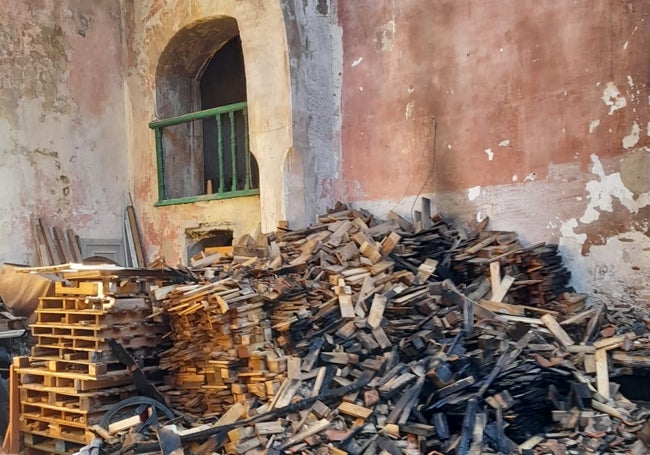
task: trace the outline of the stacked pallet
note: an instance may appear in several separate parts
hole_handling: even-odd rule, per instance
[[[167,329],[166,325],[153,321],[151,304],[148,295],[151,286],[163,284],[165,278],[160,271],[129,270],[114,268],[72,270],[66,266],[57,271],[66,281],[56,282],[56,295],[41,298],[36,313],[36,322],[30,326],[35,343],[30,357],[18,357],[13,360],[19,378],[20,402],[20,429],[24,437],[25,451],[32,453],[64,453],[74,451],[92,440],[94,435],[90,430],[112,405],[135,393],[131,371],[117,360],[110,347],[109,340],[116,340],[137,360],[147,374],[154,375],[158,372],[157,355],[163,345],[163,336]]]

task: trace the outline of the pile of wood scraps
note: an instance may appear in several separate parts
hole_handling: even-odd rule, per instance
[[[236,402],[244,400],[251,396],[267,399],[278,387],[279,362],[272,358],[272,332],[261,296],[248,286],[230,279],[224,279],[209,284],[180,286],[161,289],[159,294],[165,311],[170,317],[171,330],[169,337],[174,345],[162,354],[161,368],[171,371],[166,383],[174,388],[167,393],[169,404],[194,415],[220,415]]]
[[[162,428],[174,434],[177,445],[197,454],[225,453],[232,454],[459,454],[520,453],[525,454],[648,453],[650,411],[624,397],[614,378],[647,369],[650,344],[645,314],[614,306],[592,306],[585,295],[577,294],[567,285],[570,277],[555,246],[542,244],[524,247],[514,232],[488,231],[484,222],[469,236],[447,224],[442,216],[432,215],[426,199],[413,224],[392,213],[382,221],[363,211],[340,206],[319,218],[317,224],[294,232],[283,225],[277,232],[238,239],[232,254],[198,258],[200,269],[176,271],[187,279],[184,283],[162,287],[154,293],[160,307],[170,317],[169,348],[162,356],[160,367],[169,372],[165,389],[168,404],[199,418],[195,427],[181,421]],[[145,452],[159,447],[155,435],[149,434],[129,450]]]

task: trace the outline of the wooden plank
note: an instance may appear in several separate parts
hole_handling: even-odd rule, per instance
[[[76,237],[72,229],[67,229],[65,232],[66,238],[71,254],[72,258],[72,262],[77,263],[81,263],[83,258],[80,249],[77,236]]]
[[[608,400],[610,399],[609,377],[608,368],[608,358],[606,349],[597,349],[595,355],[596,369],[597,387],[598,391],[602,396]]]
[[[369,408],[367,408],[344,401],[339,405],[338,410],[341,413],[354,417],[359,418],[366,419],[372,414],[373,410]]]
[[[565,347],[575,344],[575,342],[571,338],[558,323],[553,316],[547,314],[540,317],[541,320],[560,343]]]
[[[340,311],[342,319],[355,319],[355,310],[352,301],[353,296],[350,294],[340,294],[338,297]]]
[[[58,254],[61,259],[61,263],[66,263],[73,262],[72,256],[68,248],[66,243],[62,241],[62,238],[56,226],[52,226],[51,229],[54,244]]]
[[[380,253],[382,257],[385,257],[392,252],[395,247],[401,240],[401,236],[395,232],[391,232],[387,237],[385,237],[381,245]]]
[[[40,258],[42,262],[41,266],[50,266],[58,264],[54,260],[53,255],[46,237],[46,235],[41,219],[37,217],[33,217],[34,228],[36,232],[37,243],[40,253]]]
[[[515,279],[513,276],[506,275],[501,281],[498,287],[493,291],[492,296],[490,300],[494,302],[501,302],[505,296]]]
[[[324,430],[330,426],[329,420],[325,419],[321,419],[316,422],[310,427],[291,437],[279,447],[280,451],[286,449],[301,442],[305,439]]]
[[[372,263],[372,264],[376,264],[382,260],[382,256],[380,252],[374,245],[369,242],[365,242],[361,244],[360,249],[361,254],[368,258]]]
[[[470,254],[474,254],[481,250],[483,248],[493,243],[497,240],[497,235],[492,235],[470,247],[465,250],[465,253]]]
[[[500,261],[494,261],[490,263],[490,282],[493,294],[498,288],[501,282],[500,265]]]
[[[500,302],[484,300],[480,300],[480,305],[487,309],[496,313],[512,315],[519,316],[525,316],[525,307],[518,305],[512,305]]]
[[[611,337],[599,340],[593,343],[594,347],[597,349],[604,349],[608,350],[617,348],[621,346],[628,338],[633,339],[635,334],[624,334],[617,336]]]
[[[45,236],[47,244],[54,264],[62,264],[66,262],[62,256],[62,254],[56,243],[56,242],[52,228],[45,230]]]
[[[367,319],[367,325],[373,329],[378,328],[381,324],[383,318],[383,314],[388,300],[385,296],[379,294],[375,294],[371,306]]]

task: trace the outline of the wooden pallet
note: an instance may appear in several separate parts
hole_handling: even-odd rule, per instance
[[[32,358],[55,358],[67,360],[75,360],[99,363],[104,363],[117,362],[118,360],[112,352],[96,350],[76,350],[64,347],[52,347],[34,346],[31,351]],[[160,347],[144,346],[130,349],[129,352],[134,359],[140,359],[155,358]]]
[[[62,455],[77,452],[84,444],[67,441],[66,440],[53,438],[40,433],[33,433],[25,432],[23,441],[24,447],[24,454],[27,455],[54,454]]]
[[[50,387],[40,384],[23,384],[19,386],[21,403],[28,404],[45,403],[68,409],[83,411],[89,411],[95,409],[109,407],[128,397],[135,395],[135,386],[131,385],[120,387],[96,390],[89,392],[78,392],[74,388],[64,387]]]
[[[122,370],[114,372],[108,372],[104,375],[96,377],[86,374],[52,371],[45,368],[17,367],[16,370],[19,375],[21,384],[41,384],[48,387],[60,387],[73,388],[76,392],[89,391],[119,386],[132,384],[133,380],[131,373],[127,370]],[[141,369],[147,374],[151,375],[159,371],[159,367],[145,367]]]

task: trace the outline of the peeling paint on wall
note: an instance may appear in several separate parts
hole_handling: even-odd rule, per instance
[[[395,32],[396,25],[395,20],[391,20],[378,28],[378,32],[379,36],[378,41],[380,45],[380,51],[384,52],[392,50],[393,46],[393,40]]]
[[[591,156],[593,164],[591,172],[597,175],[598,179],[593,180],[587,183],[586,188],[588,203],[584,213],[580,218],[581,223],[588,224],[597,221],[602,211],[611,212],[613,200],[616,199],[631,212],[638,212],[639,209],[650,204],[650,194],[645,194],[635,198],[634,194],[623,184],[620,173],[616,172],[610,174],[606,174],[600,161],[597,155],[593,154]]]
[[[481,188],[480,186],[476,186],[468,189],[468,197],[470,201],[472,201],[479,197],[481,192]]]
[[[640,127],[635,121],[632,126],[630,134],[629,134],[622,139],[622,144],[624,148],[628,149],[635,146],[639,142],[640,132]]]
[[[609,106],[609,110],[608,114],[611,115],[616,111],[625,107],[626,107],[627,103],[626,98],[622,96],[618,89],[613,82],[608,82],[606,87],[603,92],[602,99],[606,106]]]

